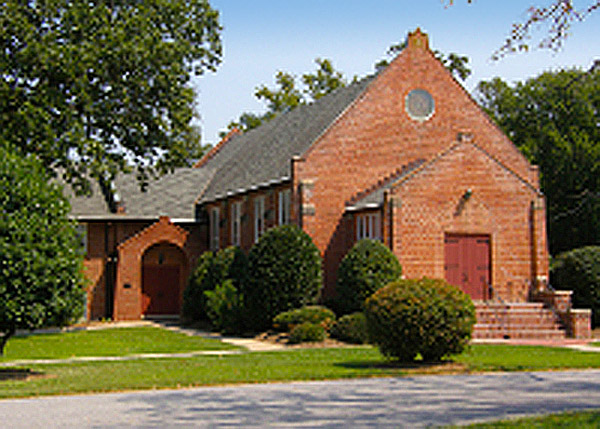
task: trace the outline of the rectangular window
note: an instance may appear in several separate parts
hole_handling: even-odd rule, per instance
[[[238,201],[231,204],[231,244],[237,246],[241,246],[241,215],[242,203]]]
[[[368,239],[381,240],[381,220],[380,213],[369,213],[367,214],[363,214],[357,215],[356,220],[356,239],[358,240],[368,238]]]
[[[87,224],[85,223],[78,223],[76,227],[77,235],[79,238],[81,244],[81,248],[84,256],[87,256],[88,239],[87,228]]]
[[[216,207],[211,209],[210,224],[210,248],[213,252],[219,250],[219,234],[220,222],[219,209],[220,208]]]
[[[279,203],[278,218],[278,224],[281,225],[289,224],[291,216],[291,192],[288,188],[288,190],[284,190],[279,192],[278,199]]]
[[[263,233],[265,228],[265,224],[264,220],[265,214],[265,200],[264,196],[259,196],[254,199],[254,239],[256,243],[260,237]]]

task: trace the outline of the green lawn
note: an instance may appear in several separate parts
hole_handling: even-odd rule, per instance
[[[0,362],[22,359],[54,359],[67,358],[75,356],[121,356],[144,353],[173,353],[203,350],[218,350],[235,349],[236,347],[223,343],[217,340],[189,336],[181,333],[153,327],[134,327],[132,328],[114,328],[110,329],[78,331],[62,333],[33,335],[10,338],[4,350],[4,356],[0,357]]]
[[[594,352],[581,352],[565,348],[557,348],[537,346],[486,345],[478,344],[470,347],[468,351],[455,358],[456,362],[464,363],[472,371],[516,371],[562,369],[600,368],[600,353]]]
[[[498,428],[581,428],[596,428],[600,427],[600,410],[593,411],[577,412],[570,412],[539,417],[525,418],[470,425],[462,427],[477,429]]]
[[[385,361],[375,348],[367,347],[332,349],[306,349],[221,356],[200,356],[191,358],[151,359],[115,362],[95,362],[42,365],[28,365],[27,371],[33,371],[33,377],[23,378],[29,373],[0,368],[0,394],[0,398],[87,392],[92,392],[225,384],[301,380],[312,380],[388,376],[401,376],[418,373],[489,371],[505,370],[509,371],[600,367],[600,354],[540,347],[492,345],[473,345],[468,352],[456,358],[456,363],[430,366],[420,365],[405,366]]]

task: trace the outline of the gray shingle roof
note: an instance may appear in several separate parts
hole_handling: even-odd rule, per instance
[[[207,202],[221,198],[229,192],[235,193],[270,183],[275,183],[290,177],[291,160],[294,155],[302,155],[311,145],[364,90],[372,80],[372,76],[335,91],[308,105],[302,105],[277,117],[257,128],[231,138],[204,167],[214,168],[217,172],[199,202]]]
[[[409,175],[426,161],[422,159],[419,159],[400,168],[387,178],[384,179],[378,182],[371,188],[359,194],[354,198],[346,203],[346,210],[353,211],[357,211],[381,206],[383,203],[384,195],[385,191],[391,188],[400,181]]]
[[[134,174],[119,174],[115,180],[116,191],[119,195],[121,203],[125,209],[125,213],[111,213],[102,193],[97,183],[92,183],[93,196],[75,196],[69,188],[65,186],[65,192],[68,196],[72,205],[71,215],[79,220],[106,219],[155,219],[162,215],[168,216],[173,219],[184,219],[193,220],[195,216],[195,200],[204,190],[212,177],[214,170],[209,168],[196,169],[192,168],[180,168],[169,174],[150,182],[145,192],[141,191]]]
[[[206,164],[199,168],[182,168],[151,182],[145,192],[141,192],[134,174],[120,174],[115,180],[116,189],[125,208],[125,213],[111,213],[97,184],[92,184],[93,193],[91,197],[77,197],[66,187],[64,188],[72,204],[72,216],[81,220],[104,219],[156,219],[162,214],[174,219],[195,219],[195,204],[199,197],[201,203],[212,201],[225,196],[230,192],[236,193],[287,180],[291,177],[291,160],[294,155],[302,155],[312,144],[344,111],[365,89],[375,76],[370,76],[331,93],[312,103],[300,106],[271,120],[259,127],[243,134],[234,136],[222,146]]]

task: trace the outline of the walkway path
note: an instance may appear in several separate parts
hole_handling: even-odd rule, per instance
[[[149,428],[178,427],[390,427],[422,427],[453,424],[465,424],[477,421],[504,419],[518,416],[600,408],[600,370],[584,371],[509,373],[479,375],[433,376],[267,384],[71,396],[8,400],[0,400],[0,412],[3,427],[18,428],[74,427]]]
[[[206,338],[216,339],[240,347],[241,350],[196,351],[177,353],[156,353],[136,354],[124,356],[85,356],[60,359],[38,359],[18,360],[6,362],[0,362],[0,368],[22,366],[36,364],[58,364],[78,362],[105,361],[123,361],[143,359],[178,358],[182,358],[206,355],[215,355],[219,356],[237,354],[248,352],[278,351],[287,349],[284,345],[257,340],[250,338],[228,337],[213,333],[179,326],[177,323],[167,321],[163,322],[155,321],[136,321],[94,325],[83,328],[79,327],[74,330],[88,329],[88,330],[117,328],[121,327],[152,326],[183,333],[190,336],[200,336]],[[600,353],[600,347],[588,345],[591,340],[575,340],[571,339],[559,340],[502,340],[473,340],[474,343],[525,345],[537,345],[568,348],[580,351]],[[60,329],[37,331],[35,332],[60,332]]]

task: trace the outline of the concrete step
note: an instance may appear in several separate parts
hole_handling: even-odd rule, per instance
[[[480,302],[475,304],[477,321],[473,333],[473,339],[499,339],[503,338],[536,339],[561,339],[567,336],[558,317],[550,310],[544,307],[542,303],[520,303]]]

